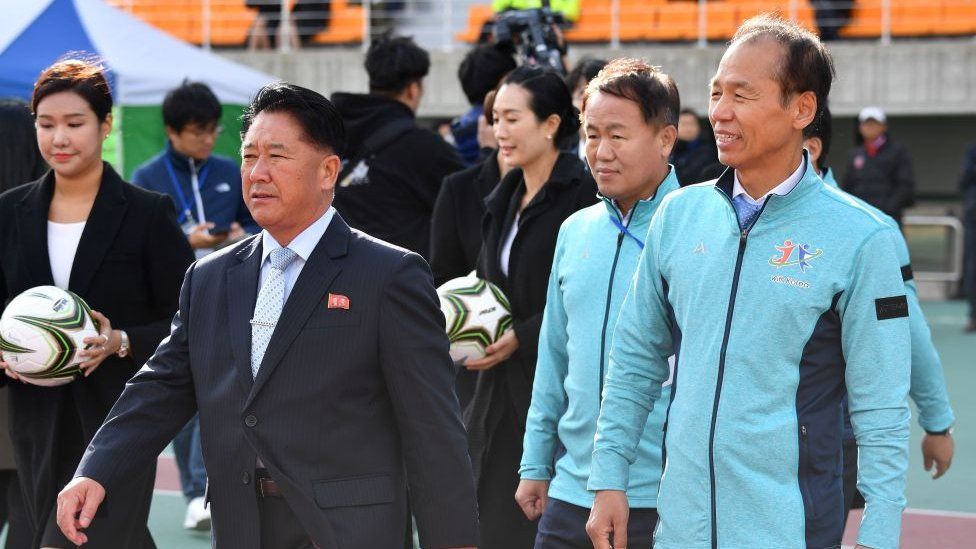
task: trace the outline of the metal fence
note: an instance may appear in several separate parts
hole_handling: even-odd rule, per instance
[[[106,0],[110,4],[127,11],[173,35],[206,48],[223,47],[288,50],[315,46],[368,44],[371,37],[391,29],[412,36],[427,48],[454,49],[476,41],[494,12],[489,0]],[[578,14],[564,32],[569,42],[605,44],[616,49],[627,43],[666,42],[690,43],[702,46],[711,41],[726,41],[740,23],[751,16],[763,12],[778,12],[821,34],[826,39],[876,40],[885,45],[900,37],[971,36],[976,33],[976,0],[579,0]]]

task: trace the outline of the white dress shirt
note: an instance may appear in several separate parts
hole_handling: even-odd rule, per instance
[[[67,290],[69,285],[70,276],[79,243],[86,225],[86,221],[74,223],[59,223],[48,221],[47,226],[48,230],[47,235],[49,258],[54,285],[59,288]]]
[[[780,196],[784,196],[794,189],[802,178],[805,172],[806,165],[804,156],[800,163],[799,167],[784,181],[772,189],[758,200],[752,198],[740,183],[737,171],[734,174],[734,182],[732,199],[739,195],[744,195],[744,199],[756,206],[761,206],[770,195],[775,194]]]
[[[287,267],[284,274],[285,280],[285,302],[290,294],[306,262],[328,228],[335,214],[335,210],[330,206],[325,213],[291,241],[287,247],[296,253],[298,257]],[[271,252],[281,246],[266,230],[262,230],[262,258],[258,291],[263,286],[271,268],[268,259]]]

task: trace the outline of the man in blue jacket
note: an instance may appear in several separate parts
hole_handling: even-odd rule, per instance
[[[587,160],[599,186],[602,202],[577,212],[564,222],[557,241],[541,333],[532,399],[528,416],[516,499],[530,521],[540,517],[535,549],[587,549],[592,546],[585,529],[594,495],[586,488],[605,372],[614,324],[634,273],[652,215],[665,196],[680,187],[675,171],[667,162],[677,136],[679,97],[676,85],[668,75],[637,59],[618,59],[610,62],[587,86],[582,105]],[[656,509],[665,407],[656,408],[642,433],[627,492],[631,506],[630,541],[634,547],[649,547],[657,517]],[[671,391],[665,382],[664,393]]]
[[[222,110],[220,103],[209,87],[202,83],[185,82],[165,95],[162,111],[168,141],[165,150],[135,170],[132,181],[141,187],[169,195],[173,200],[188,240],[198,258],[205,256],[220,245],[259,230],[243,202],[239,164],[231,159],[212,154],[215,142],[220,130],[219,121]],[[210,530],[210,513],[206,508],[204,498],[207,480],[199,438],[199,423],[195,416],[174,439],[173,444],[184,495],[188,503],[183,525],[187,529]]]
[[[168,92],[161,108],[168,140],[164,150],[135,170],[131,181],[142,187],[169,195],[174,201],[179,219],[198,258],[204,256],[222,243],[259,231],[243,202],[239,164],[235,160],[212,154],[215,142],[222,129],[219,124],[222,108],[217,98],[206,84],[185,81],[182,85]]]
[[[920,306],[914,281],[908,247],[896,221],[862,200],[854,198],[863,206],[872,211],[895,230],[896,248],[902,271],[909,306],[912,355],[910,397],[917,406],[919,413],[918,422],[925,432],[922,441],[922,450],[924,466],[927,471],[935,467],[933,479],[938,479],[949,469],[954,452],[954,443],[951,433],[955,417],[949,402],[941,361],[932,341],[931,334]],[[838,188],[828,161],[832,137],[832,118],[828,107],[817,122],[807,127],[804,148],[809,150],[811,164],[827,185]],[[848,511],[859,496],[855,486],[857,466],[857,448],[849,420],[845,422],[845,448],[844,479],[845,507]],[[858,506],[864,506],[861,499]]]
[[[859,487],[868,504],[857,538],[861,548],[897,549],[908,458],[909,411],[906,402],[910,376],[909,310],[891,228],[870,211],[821,181],[802,149],[803,131],[823,110],[833,76],[832,59],[817,37],[795,24],[766,14],[747,21],[735,34],[712,80],[709,113],[722,163],[730,168],[716,181],[686,187],[666,197],[652,220],[638,268],[615,329],[588,486],[597,492],[587,529],[597,549],[626,545],[627,500],[624,492],[649,411],[660,404],[661,385],[669,376],[667,357],[674,351],[676,362],[664,445],[666,458],[658,498],[659,523],[655,536],[656,549],[772,547],[779,549],[836,547],[844,531],[842,472],[842,401],[847,394],[859,455]]]

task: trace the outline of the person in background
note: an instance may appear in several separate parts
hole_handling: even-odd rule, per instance
[[[184,81],[181,85],[167,93],[162,104],[162,113],[167,139],[164,150],[135,170],[132,181],[141,187],[168,195],[173,201],[188,241],[199,259],[210,253],[218,246],[258,230],[243,202],[239,168],[236,161],[212,153],[220,130],[221,105],[209,87],[202,83]],[[199,421],[195,416],[172,441],[183,493],[188,503],[182,527],[197,530],[208,530],[210,525],[210,514],[204,500],[207,478],[200,445]]]
[[[574,22],[578,20],[580,13],[580,0],[549,0],[547,3],[549,8],[554,12],[560,14],[569,22]],[[517,10],[536,9],[540,8],[544,5],[542,0],[492,0],[492,8],[495,13],[511,10]]]
[[[531,403],[528,414],[516,501],[530,520],[540,518],[535,549],[592,549],[585,527],[594,497],[587,487],[602,386],[616,319],[637,266],[652,216],[665,197],[680,187],[675,171],[667,162],[676,138],[680,100],[676,85],[668,75],[638,59],[617,59],[610,62],[587,86],[582,106],[588,160],[603,201],[571,215],[560,228],[544,312]],[[628,527],[630,547],[650,548],[657,519],[657,492],[662,469],[662,444],[665,410],[657,407],[645,425],[626,495],[632,507]],[[670,383],[664,383],[662,399],[669,399]]]
[[[845,191],[863,200],[896,220],[900,227],[903,210],[915,202],[915,180],[912,163],[907,150],[889,137],[886,114],[881,108],[872,106],[863,108],[858,116],[858,132],[862,143],[851,152],[841,187]]]
[[[365,68],[368,75],[370,92],[366,94],[339,93],[333,94],[333,103],[342,116],[348,137],[348,148],[335,192],[335,205],[350,225],[371,235],[429,258],[431,219],[433,208],[444,177],[465,167],[454,148],[435,132],[418,126],[414,118],[424,92],[423,81],[430,68],[429,54],[410,38],[384,36],[373,41],[365,58]]]
[[[933,479],[939,479],[950,467],[954,452],[954,441],[951,434],[955,417],[949,402],[941,360],[932,340],[931,333],[918,300],[917,289],[913,278],[908,246],[894,219],[860,199],[853,198],[880,217],[893,231],[908,300],[912,351],[910,397],[919,411],[918,422],[925,432],[921,445],[924,467],[928,472],[934,466]],[[827,107],[816,122],[807,127],[804,148],[809,152],[811,164],[827,185],[837,188],[838,185],[829,166],[829,155],[832,138],[832,115]],[[844,449],[844,483],[845,509],[864,506],[864,499],[856,489],[857,471],[857,446],[848,412],[845,416]]]
[[[553,71],[524,65],[509,73],[484,109],[493,128],[503,160],[513,168],[485,200],[486,212],[482,226],[483,243],[477,265],[478,276],[495,284],[510,301],[513,327],[488,348],[486,357],[463,364],[467,369],[480,372],[474,395],[464,414],[477,484],[482,535],[480,549],[519,549],[532,546],[536,533],[536,524],[527,519],[513,498],[518,482],[518,469],[535,368],[542,315],[559,226],[574,212],[596,202],[596,185],[576,154],[561,152],[557,144],[562,139],[575,136],[580,124],[577,110],[572,105],[570,93],[562,78]]]
[[[34,180],[42,176],[48,169],[38,148],[34,120],[28,105],[18,100],[0,100],[0,193]],[[10,549],[20,549],[31,546],[31,526],[22,496],[15,463],[13,445],[8,428],[8,392],[0,389],[0,530],[6,523],[7,529],[5,548]],[[5,259],[0,256],[0,272]],[[0,313],[5,304],[0,302]]]
[[[571,92],[574,107],[578,110],[582,110],[583,97],[588,84],[603,68],[607,64],[607,60],[603,59],[586,58],[584,57],[577,62],[566,78],[566,83]],[[587,162],[586,143],[585,129],[581,127],[579,134],[579,139],[574,148],[581,160],[585,163]]]
[[[463,91],[471,106],[467,112],[453,121],[451,125],[451,130],[457,150],[465,164],[469,167],[479,162],[492,148],[482,149],[478,137],[479,122],[484,116],[484,103],[486,95],[496,87],[498,83],[507,73],[516,68],[516,63],[512,54],[493,44],[482,44],[476,46],[467,53],[458,68],[458,77]]]
[[[176,311],[181,280],[193,257],[169,198],[125,182],[102,158],[102,145],[112,128],[112,96],[101,66],[89,60],[65,59],[45,68],[36,80],[31,105],[35,117],[39,150],[52,169],[38,180],[0,194],[0,304],[35,286],[50,285],[75,292],[92,308],[101,333],[84,339],[82,374],[66,386],[44,387],[21,382],[0,356],[8,396],[11,431],[21,485],[32,528],[30,547],[65,549],[76,546],[62,535],[55,521],[57,492],[71,479],[81,457],[130,378],[139,370],[165,335]],[[154,548],[147,524],[156,468],[149,467],[119,489],[100,516],[100,525],[90,531],[87,548]]]
[[[686,107],[682,109],[679,120],[678,131],[678,139],[671,157],[671,161],[675,167],[684,186],[717,178],[726,168],[719,162],[714,137],[702,130],[702,123],[694,109]]]
[[[966,332],[976,332],[976,144],[971,144],[967,150],[964,157],[959,183],[962,198],[964,233],[964,290],[969,304],[968,319],[965,328]]]

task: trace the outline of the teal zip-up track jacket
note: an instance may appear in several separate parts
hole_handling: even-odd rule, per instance
[[[652,216],[665,196],[680,188],[673,167],[652,198],[637,202],[625,220],[613,201],[604,197],[602,202],[571,215],[561,226],[556,246],[542,326],[531,405],[528,414],[520,472],[520,478],[551,481],[548,496],[582,507],[592,507],[593,493],[586,489],[603,384],[616,320],[634,274]],[[627,494],[631,506],[637,508],[655,507],[662,466],[661,452],[665,406],[655,408],[644,427],[630,473]],[[661,398],[667,399],[671,389],[665,385]],[[558,447],[566,450],[556,460]]]
[[[946,430],[954,423],[955,417],[949,402],[941,360],[932,340],[931,333],[921,309],[913,276],[907,243],[896,221],[876,208],[849,194],[853,200],[879,217],[894,230],[897,254],[902,271],[909,308],[909,317],[911,337],[911,382],[909,396],[918,408],[918,423],[926,431],[938,432]],[[830,169],[822,177],[825,184],[840,189]]]
[[[686,187],[666,197],[652,221],[637,272],[618,319],[595,442],[589,490],[625,489],[647,417],[659,400],[672,348],[677,356],[665,437],[665,462],[658,500],[657,549],[752,548],[821,548],[839,546],[845,523],[842,488],[843,396],[848,394],[852,422],[859,449],[859,488],[867,503],[857,541],[874,549],[897,549],[908,459],[909,411],[907,404],[911,356],[907,300],[891,228],[848,196],[825,185],[808,164],[801,182],[785,196],[772,195],[752,225],[740,230],[731,200],[733,170],[727,170],[717,181]]]

